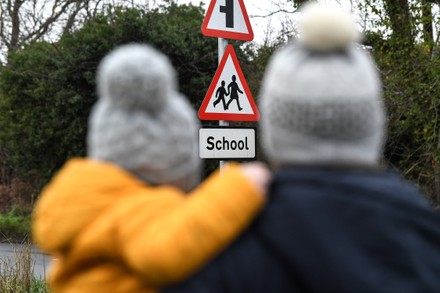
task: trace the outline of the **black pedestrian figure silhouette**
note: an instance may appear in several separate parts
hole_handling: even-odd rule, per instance
[[[234,75],[232,75],[232,81],[228,86],[228,94],[230,94],[230,98],[226,106],[226,111],[229,107],[230,104],[234,99],[237,103],[239,111],[243,110],[244,109],[240,106],[238,92],[242,94],[243,94],[243,91],[241,90],[236,82],[236,76]]]
[[[221,101],[222,101],[224,110],[228,110],[227,109],[225,98],[228,94],[226,91],[225,86],[225,81],[221,81],[221,85],[217,90],[215,96],[217,98],[214,102],[213,104],[214,108],[215,108],[217,104]]]

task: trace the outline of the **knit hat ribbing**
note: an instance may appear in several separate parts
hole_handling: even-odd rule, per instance
[[[197,141],[198,121],[192,107],[185,98],[176,91],[177,84],[175,71],[167,57],[150,46],[137,44],[120,46],[103,59],[98,69],[97,76],[97,87],[99,99],[93,109],[89,119],[88,146],[88,156],[94,159],[109,161],[118,165],[133,173],[140,178],[151,184],[173,184],[187,191],[199,182],[200,174],[200,162],[197,151]]]
[[[300,37],[297,41],[281,49],[273,55],[265,74],[260,98],[262,143],[268,158],[274,162],[284,164],[373,166],[378,164],[381,156],[385,132],[385,113],[382,98],[380,79],[374,63],[367,53],[354,46],[352,42],[357,40],[354,22],[341,12],[318,5],[309,5],[303,10]]]

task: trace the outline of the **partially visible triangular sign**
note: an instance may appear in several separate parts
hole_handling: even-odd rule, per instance
[[[249,19],[243,0],[211,0],[202,27],[202,34],[206,36],[231,39],[237,40],[252,41],[254,37],[253,31]]]
[[[199,110],[198,115],[201,120],[218,120],[241,121],[259,121],[259,112],[243,74],[237,59],[234,49],[232,45],[228,45],[205,97]]]

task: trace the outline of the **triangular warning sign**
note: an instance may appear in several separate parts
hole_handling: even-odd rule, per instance
[[[247,83],[245,79],[237,59],[234,49],[232,45],[228,45],[205,97],[199,110],[198,115],[201,120],[219,120],[242,121],[259,121],[259,113]]]
[[[208,8],[202,27],[202,34],[206,36],[231,39],[237,40],[252,41],[254,37],[253,31],[249,19],[243,0],[212,0]]]

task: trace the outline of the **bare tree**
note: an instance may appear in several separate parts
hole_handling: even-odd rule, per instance
[[[54,41],[58,39],[62,34],[73,30],[89,19],[93,17],[98,13],[102,12],[105,7],[112,6],[127,6],[148,9],[156,4],[155,0],[140,1],[140,0],[125,1],[121,0],[40,0],[0,0],[0,50],[5,60],[9,52],[17,50],[24,45],[33,41],[42,40]]]
[[[55,32],[57,23],[65,18],[66,19],[77,14],[82,9],[86,6],[87,1],[57,0],[52,1],[48,0],[43,1],[31,0],[33,1],[15,0],[2,0],[0,7],[0,39],[7,52],[19,49],[23,44],[34,40],[38,40]]]

